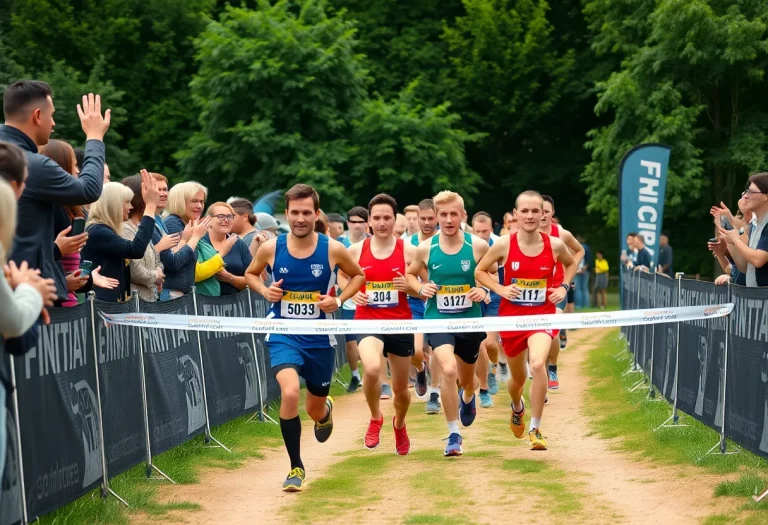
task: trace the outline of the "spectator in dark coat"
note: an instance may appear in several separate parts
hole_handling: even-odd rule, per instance
[[[118,287],[110,290],[96,288],[96,298],[104,301],[121,302],[129,298],[131,288],[130,259],[142,259],[150,242],[155,223],[155,213],[158,196],[157,183],[147,172],[142,171],[142,195],[145,205],[144,214],[140,222],[134,239],[130,241],[122,237],[122,223],[129,218],[134,191],[120,183],[106,183],[101,198],[91,206],[86,230],[89,234],[89,239],[81,255],[83,260],[90,260],[93,267],[100,266],[102,275],[119,281]]]
[[[40,269],[43,277],[53,278],[56,283],[59,300],[67,300],[67,291],[65,275],[60,265],[56,264],[53,224],[54,207],[59,206],[83,205],[96,201],[101,194],[104,168],[105,150],[103,138],[110,124],[110,110],[102,116],[100,96],[89,94],[77,108],[86,137],[85,158],[79,177],[74,178],[50,159],[37,153],[38,148],[46,144],[55,125],[53,117],[54,109],[51,89],[46,83],[35,81],[18,81],[5,88],[3,100],[5,125],[0,126],[0,140],[14,144],[25,151],[28,164],[28,176],[25,189],[19,202],[18,214],[19,218],[14,247],[10,259],[18,263],[26,261],[30,267]]]

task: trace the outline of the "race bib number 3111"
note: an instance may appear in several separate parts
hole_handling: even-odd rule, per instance
[[[281,317],[285,318],[300,319],[316,319],[320,317],[319,300],[320,292],[301,292],[285,291],[281,303]]]
[[[546,279],[517,279],[514,284],[519,288],[521,292],[519,296],[510,302],[515,304],[528,305],[534,305],[543,304],[546,299]]]

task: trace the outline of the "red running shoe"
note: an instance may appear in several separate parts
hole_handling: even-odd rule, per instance
[[[401,456],[409,454],[410,449],[410,441],[406,429],[405,425],[400,429],[395,428],[395,419],[394,416],[392,420],[396,443],[396,453]]]
[[[371,449],[375,449],[379,445],[380,441],[380,434],[383,424],[383,415],[382,419],[377,421],[371,419],[369,425],[368,429],[365,435],[364,442],[366,448]]]

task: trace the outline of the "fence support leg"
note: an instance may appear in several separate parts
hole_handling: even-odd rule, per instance
[[[265,410],[263,390],[264,386],[261,380],[261,368],[259,365],[259,358],[256,351],[257,345],[255,336],[252,332],[251,336],[253,349],[253,357],[257,371],[257,375],[259,396],[259,410],[251,416],[246,422],[249,423],[257,419],[261,422],[267,421],[274,424],[278,423],[267,414]],[[249,287],[247,287],[247,293],[250,317],[254,316],[252,299],[251,298],[251,291]]]

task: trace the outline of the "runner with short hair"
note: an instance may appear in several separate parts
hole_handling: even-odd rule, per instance
[[[412,361],[417,370],[416,382],[414,386],[417,396],[422,399],[425,395],[429,396],[426,405],[426,413],[431,414],[439,413],[441,407],[439,397],[440,370],[438,361],[432,359],[425,365],[425,358],[429,356],[429,345],[425,339],[424,334],[414,334],[414,355]],[[423,199],[418,205],[418,216],[419,232],[410,237],[410,243],[414,246],[418,246],[422,242],[433,237],[437,232],[437,221],[435,209],[432,199]],[[409,304],[414,319],[424,319],[424,298],[408,296]],[[427,386],[427,365],[431,376],[431,384]]]
[[[410,320],[412,317],[406,294],[417,295],[407,284],[404,274],[417,249],[402,239],[393,236],[397,206],[395,199],[386,194],[378,194],[369,201],[369,223],[374,232],[373,236],[348,248],[352,259],[358,262],[365,274],[365,283],[353,298],[357,306],[355,319],[371,320]],[[365,448],[373,449],[379,445],[384,416],[380,409],[380,376],[382,355],[388,360],[391,374],[395,413],[392,421],[395,437],[395,447],[398,455],[407,455],[411,447],[405,425],[406,414],[410,404],[409,373],[414,347],[412,334],[386,334],[366,335],[357,335],[359,352],[364,372],[363,390],[371,413],[370,423],[364,439]]]
[[[285,212],[291,233],[267,241],[261,246],[246,273],[247,285],[272,302],[267,319],[290,319],[321,320],[338,309],[343,301],[351,297],[365,282],[364,273],[342,244],[314,231],[315,222],[319,215],[319,196],[312,186],[297,184],[285,193],[286,207]],[[265,340],[269,349],[270,363],[281,389],[280,408],[280,428],[291,463],[291,470],[283,485],[284,491],[295,492],[303,490],[305,473],[300,454],[301,423],[299,416],[299,376],[304,378],[307,388],[305,405],[307,413],[315,422],[314,432],[317,441],[326,442],[333,429],[333,400],[328,396],[334,368],[335,352],[331,335],[289,335],[270,333]],[[351,277],[350,286],[336,299],[329,294],[336,283],[334,269],[338,268]],[[268,288],[259,276],[267,269],[273,277],[272,283]]]
[[[577,266],[584,257],[585,250],[575,237],[566,229],[553,222],[554,209],[554,200],[549,195],[542,195],[543,203],[543,214],[540,228],[542,232],[554,237],[562,239],[576,260]],[[548,370],[549,382],[548,387],[554,390],[559,388],[559,379],[557,373],[557,366],[560,350],[565,348],[567,341],[566,330],[560,330],[559,341],[553,341],[550,353]],[[566,297],[557,305],[558,313],[573,313],[574,292],[572,285],[566,293]],[[555,284],[559,285],[562,281],[564,270],[562,264],[557,264],[555,272]]]
[[[393,232],[393,235],[398,238],[402,238],[405,233],[407,229],[407,220],[403,214],[398,213],[396,217],[395,224]]]
[[[406,231],[403,235],[403,238],[406,239],[420,232],[419,221],[419,205],[409,205],[404,208],[403,213],[406,219],[407,223],[407,227]]]
[[[518,196],[516,203],[516,212],[519,224],[518,232],[498,239],[478,264],[475,274],[479,283],[493,290],[502,297],[499,316],[545,315],[555,313],[557,303],[565,297],[567,288],[576,273],[578,262],[561,239],[550,236],[540,231],[540,225],[543,214],[543,199],[536,191],[525,191]],[[527,377],[525,348],[527,348],[533,379],[530,391],[532,414],[529,429],[529,437],[532,450],[546,450],[547,444],[541,432],[541,423],[547,390],[547,372],[545,366],[551,343],[557,334],[557,329],[548,326],[546,321],[542,319],[542,326],[528,331],[501,332],[503,349],[509,360],[513,378],[507,383],[512,402],[512,411],[510,425],[516,437],[521,438],[525,435],[523,390]],[[504,271],[503,282],[498,282],[491,274],[498,264]],[[556,263],[564,265],[564,273],[559,283],[553,273]]]
[[[489,293],[476,284],[474,274],[475,265],[488,251],[488,244],[478,237],[462,231],[461,220],[464,210],[464,202],[461,196],[451,191],[442,191],[433,198],[440,228],[439,234],[420,243],[406,276],[410,286],[418,291],[418,295],[427,299],[424,314],[425,319],[463,320],[481,317],[480,304]],[[465,427],[471,425],[476,416],[475,399],[475,368],[484,334],[476,332],[462,333],[429,333],[429,341],[432,348],[432,359],[439,362],[442,374],[442,398],[449,431],[448,443],[444,452],[444,456],[459,456],[463,453],[459,419]],[[428,282],[421,283],[418,278],[425,268],[428,273]],[[457,378],[461,389],[457,395],[456,388]]]
[[[490,395],[495,395],[498,391],[498,385],[496,375],[496,369],[498,362],[500,350],[500,340],[498,332],[487,332],[487,336],[481,348],[481,355],[478,361],[477,371],[480,384],[479,396],[483,407],[493,407],[493,402]],[[483,211],[475,213],[472,219],[472,226],[475,235],[488,242],[490,247],[499,237],[492,233],[493,224],[490,215]],[[483,317],[498,317],[498,310],[501,298],[497,293],[491,292],[487,303],[483,305]],[[501,269],[498,278],[503,279]]]

